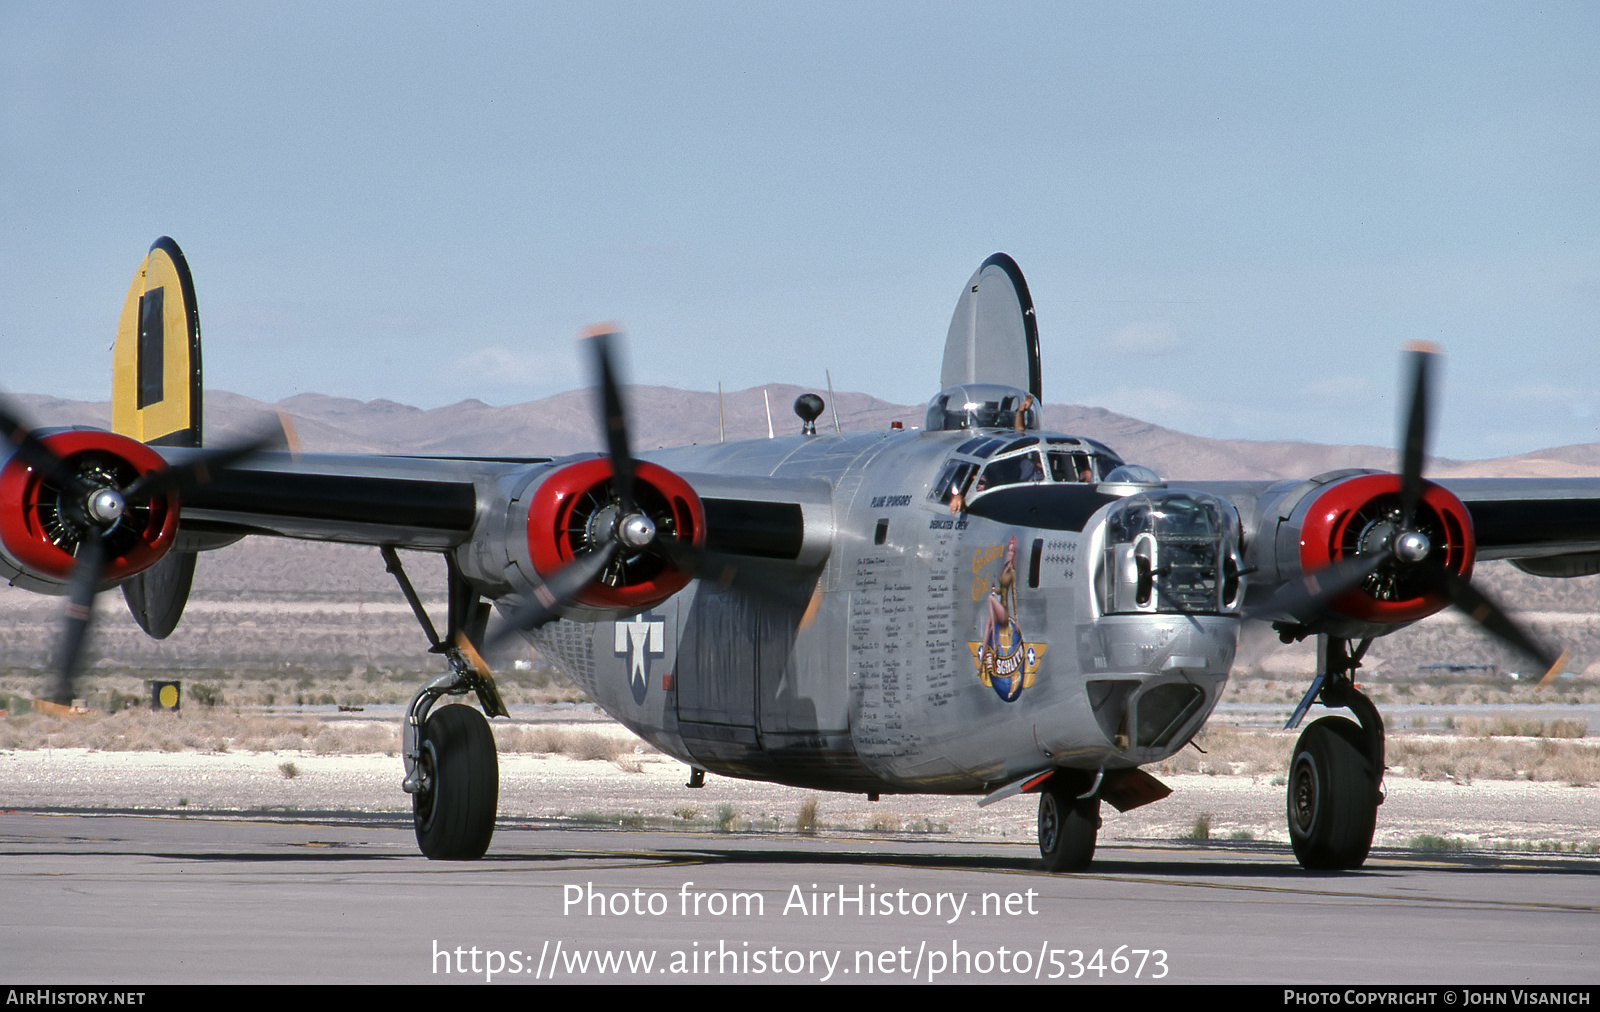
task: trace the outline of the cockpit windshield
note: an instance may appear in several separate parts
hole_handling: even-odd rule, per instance
[[[1238,609],[1241,589],[1235,534],[1239,523],[1231,505],[1203,494],[1174,491],[1129,496],[1113,508],[1106,523],[1102,597],[1105,612],[1219,613]]]
[[[928,497],[960,511],[981,494],[1011,486],[1037,484],[1090,484],[1103,480],[1105,475],[1123,463],[1098,443],[1074,437],[1021,435],[1014,438],[981,436],[962,443],[941,470]]]

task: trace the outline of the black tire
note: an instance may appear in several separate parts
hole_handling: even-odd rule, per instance
[[[484,856],[494,832],[498,801],[498,759],[487,719],[477,710],[465,705],[447,705],[434,711],[422,727],[420,764],[425,775],[427,787],[413,795],[414,818],[417,841],[424,855],[434,860],[473,860]]]
[[[1307,870],[1349,870],[1361,867],[1368,854],[1375,828],[1378,793],[1370,762],[1365,754],[1362,728],[1346,718],[1331,716],[1319,719],[1305,729],[1295,747],[1288,776],[1287,815],[1292,847],[1300,865]]]
[[[1098,797],[1085,800],[1077,798],[1071,784],[1060,782],[1053,778],[1041,789],[1038,818],[1038,836],[1041,855],[1047,871],[1054,872],[1082,871],[1088,868],[1093,858],[1100,822]]]

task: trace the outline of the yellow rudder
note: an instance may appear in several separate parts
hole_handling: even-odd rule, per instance
[[[164,236],[155,241],[136,272],[121,312],[113,355],[112,419],[114,431],[147,444],[176,447],[201,447],[203,410],[200,329],[192,278],[184,255],[173,240]],[[176,547],[155,565],[123,582],[122,590],[132,616],[145,632],[158,640],[169,636],[180,622],[191,587],[197,557],[194,551]]]
[[[200,329],[191,274],[183,253],[172,239],[162,236],[152,245],[133,278],[120,316],[113,356],[112,418],[114,431],[151,445],[201,447],[203,410]]]

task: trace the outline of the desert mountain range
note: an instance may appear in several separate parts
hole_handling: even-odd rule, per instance
[[[557,455],[601,450],[596,412],[590,391],[574,391],[501,408],[471,399],[430,411],[384,399],[364,401],[305,392],[272,404],[218,389],[206,393],[207,443],[219,445],[256,429],[279,410],[290,416],[306,452],[406,453],[452,455]],[[1129,462],[1143,464],[1169,480],[1303,478],[1336,468],[1357,467],[1391,470],[1398,466],[1394,448],[1326,445],[1284,441],[1221,440],[1188,435],[1099,408],[1053,404],[1044,408],[1044,428],[1100,440]],[[642,449],[718,440],[718,394],[653,386],[632,386],[627,393],[635,446]],[[1600,444],[1583,444],[1482,461],[1430,460],[1430,477],[1600,476]],[[723,395],[723,421],[729,441],[767,436],[766,398],[770,399],[773,430],[781,436],[800,430],[791,405],[806,388],[776,383]],[[818,421],[819,429],[832,429],[834,410],[845,431],[884,429],[897,420],[909,428],[923,424],[924,405],[895,405],[862,393],[840,393]],[[110,403],[74,401],[39,395],[19,395],[15,400],[34,424],[110,426]]]

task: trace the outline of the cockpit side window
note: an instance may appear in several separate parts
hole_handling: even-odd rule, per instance
[[[954,496],[964,492],[978,466],[974,463],[960,460],[952,460],[947,463],[934,483],[929,498],[942,504],[948,504]]]
[[[967,441],[957,448],[956,453],[972,457],[985,458],[994,453],[997,447],[1002,446],[1002,441],[993,437],[981,436]]]
[[[981,458],[986,458],[993,454],[996,449],[1001,445],[1001,441],[990,437],[974,450],[972,455]]]
[[[1052,449],[1049,454],[1050,467],[1052,480],[1058,482],[1094,482],[1096,478],[1089,454],[1082,452],[1068,452]]]

